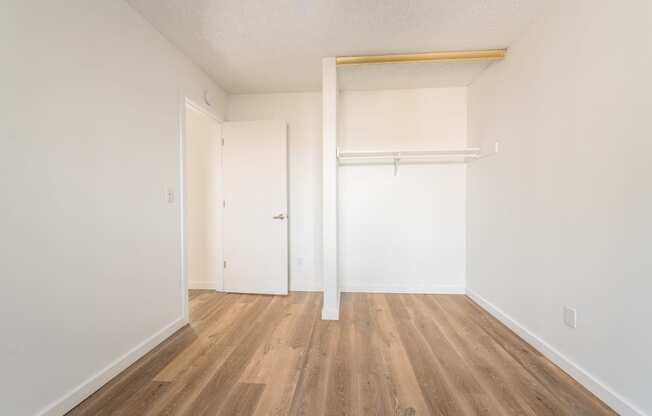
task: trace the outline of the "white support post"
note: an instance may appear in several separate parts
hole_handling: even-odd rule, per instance
[[[338,94],[336,60],[335,56],[322,59],[323,78],[322,83],[323,138],[322,183],[322,264],[323,286],[323,299],[322,320],[339,320],[340,295],[337,271],[338,267],[337,244],[337,112],[337,98]]]

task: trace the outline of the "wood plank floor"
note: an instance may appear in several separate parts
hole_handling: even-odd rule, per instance
[[[611,415],[616,414],[534,349],[464,296],[446,295],[343,294],[341,321],[320,321],[321,293],[295,292],[286,297],[226,294],[209,291],[190,291],[191,325],[179,331],[69,413],[73,415],[399,415]]]

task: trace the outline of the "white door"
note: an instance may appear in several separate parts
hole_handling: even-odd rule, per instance
[[[228,292],[270,294],[288,294],[288,243],[287,196],[287,129],[284,121],[249,121],[223,123],[222,132],[224,140],[223,151],[224,203],[224,290]]]

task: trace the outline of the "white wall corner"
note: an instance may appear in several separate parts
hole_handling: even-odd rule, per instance
[[[338,267],[337,248],[337,123],[337,76],[336,59],[332,57],[322,59],[323,76],[322,81],[322,110],[323,114],[322,121],[323,125],[322,140],[322,211],[322,270],[324,282],[323,287],[323,306],[322,315],[323,319],[339,319],[339,288],[337,271]]]

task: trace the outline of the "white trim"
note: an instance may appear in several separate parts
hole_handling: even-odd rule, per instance
[[[184,317],[179,318],[139,344],[89,378],[37,413],[36,416],[59,416],[68,412],[127,368],[177,331],[189,323]]]
[[[188,288],[191,290],[217,290],[217,282],[213,281],[189,281],[188,284]]]
[[[393,293],[416,294],[465,294],[466,290],[465,286],[459,285],[430,285],[426,284],[420,285],[414,285],[412,284],[408,286],[395,284],[395,285],[388,284],[376,285],[353,285],[343,284],[341,291],[343,292],[358,293]]]
[[[323,298],[324,316],[331,317],[323,319],[336,319],[339,314],[339,295],[340,291],[338,279],[338,209],[337,190],[338,186],[337,157],[337,112],[338,90],[337,71],[335,57],[322,58],[322,197],[321,206],[322,210],[321,221],[322,231],[321,236],[322,240],[321,249],[321,276],[323,280]]]
[[[322,306],[322,320],[339,320],[341,299],[341,292],[338,291],[336,297],[336,301],[334,306],[330,307],[324,303]]]
[[[321,282],[302,282],[300,281],[296,283],[292,283],[292,279],[290,279],[290,291],[303,292],[322,292],[323,288]]]
[[[493,316],[513,331],[563,370],[622,416],[646,416],[645,412],[638,408],[603,382],[567,357],[555,348],[528,329],[506,313],[473,291],[467,290],[467,296]]]
[[[188,291],[189,287],[188,278],[188,262],[187,264],[188,254],[186,232],[188,228],[187,213],[186,214],[187,199],[185,181],[185,167],[184,163],[186,143],[186,127],[188,99],[182,90],[180,96],[179,123],[179,155],[178,163],[179,163],[177,192],[178,204],[178,212],[180,220],[179,234],[181,261],[181,291],[180,296],[182,307],[182,315],[184,320],[189,321],[189,302]]]
[[[322,310],[322,315],[321,319],[324,320],[339,320],[339,308],[329,308],[323,307]]]
[[[220,136],[223,122],[221,118],[210,110],[192,100],[181,91],[180,97],[179,122],[180,130],[179,134],[180,140],[179,180],[180,222],[181,226],[180,233],[181,248],[182,278],[181,292],[182,306],[185,319],[189,320],[188,289],[211,289],[220,291],[224,291],[224,278],[223,269],[220,267],[220,275],[216,277],[216,281],[211,284],[210,282],[188,282],[188,267],[187,263],[188,253],[186,239],[186,232],[188,221],[186,210],[187,202],[187,196],[185,182],[185,171],[184,162],[186,142],[186,130],[187,108],[190,107],[212,119],[220,125]],[[220,205],[218,208],[218,213],[220,224],[220,228],[223,229],[224,217],[224,208]],[[218,260],[218,264],[224,263],[224,245],[222,241]],[[222,159],[222,147],[219,147],[220,156],[220,160]],[[221,184],[219,192],[221,193],[223,188],[223,184]],[[223,181],[223,174],[219,180]],[[222,166],[220,161],[220,171]]]
[[[260,291],[240,291],[226,290],[223,292],[228,293],[234,294],[255,295],[264,295],[281,296],[285,296],[289,295],[289,291],[277,291],[273,290],[267,291],[267,290],[259,292]]]

